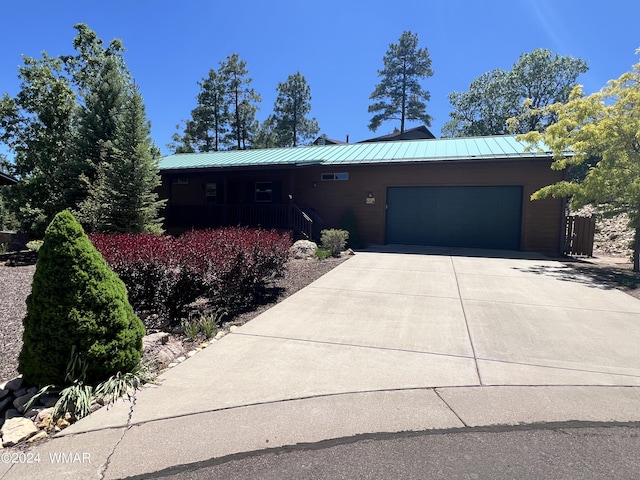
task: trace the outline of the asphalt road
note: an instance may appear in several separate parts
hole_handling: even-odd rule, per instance
[[[378,435],[329,441],[317,444],[269,450],[175,467],[169,470],[139,478],[166,478],[174,480],[227,479],[247,480],[252,479],[272,480],[367,479],[625,479],[640,479],[640,425],[604,426],[546,425],[536,427],[498,428],[470,431],[433,432]]]

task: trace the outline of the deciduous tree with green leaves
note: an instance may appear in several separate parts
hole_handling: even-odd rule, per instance
[[[374,114],[368,126],[370,130],[376,131],[383,122],[389,120],[400,120],[400,132],[405,132],[405,121],[420,120],[427,126],[431,126],[431,116],[426,113],[426,103],[430,98],[430,93],[422,88],[420,81],[433,75],[430,56],[427,48],[418,48],[418,35],[406,30],[401,36],[397,44],[390,44],[388,50],[383,58],[384,68],[378,71],[378,75],[381,79],[380,83],[376,86],[369,98],[375,102],[369,106],[368,111]]]
[[[311,110],[311,91],[304,76],[299,72],[289,76],[285,82],[279,83],[277,88],[278,94],[274,104],[274,112],[273,119],[278,140],[278,146],[291,146],[295,147],[318,134],[319,130],[318,121],[314,118],[306,118]]]
[[[13,174],[20,180],[7,191],[8,205],[20,222],[22,229],[41,238],[47,225],[58,212],[67,209],[75,211],[88,229],[96,229],[102,204],[94,199],[104,184],[106,170],[125,152],[136,152],[128,161],[140,161],[139,168],[148,170],[147,176],[157,176],[157,166],[140,159],[156,155],[157,149],[148,140],[134,145],[123,145],[131,136],[126,136],[129,106],[134,99],[135,84],[127,69],[122,55],[123,49],[121,40],[112,40],[106,47],[95,33],[84,24],[77,24],[74,42],[75,54],[51,57],[44,53],[42,59],[24,58],[24,65],[19,68],[19,76],[22,80],[21,89],[14,99],[6,94],[0,100],[0,142],[5,143],[14,154]],[[125,196],[130,206],[148,203],[133,196],[139,194],[148,199],[155,194],[151,191],[142,192],[123,183],[117,196]],[[147,119],[137,115],[141,129],[148,129]],[[154,228],[158,222],[157,215],[148,225]],[[158,182],[152,181],[146,184],[152,190]],[[147,218],[147,213],[135,217]],[[141,148],[149,151],[142,155]]]
[[[21,85],[20,90],[14,98],[5,93],[0,100],[0,139],[14,154],[12,174],[19,180],[18,184],[7,188],[5,192],[8,207],[15,215],[23,230],[40,237],[55,214],[68,206],[68,196],[77,183],[69,174],[75,163],[75,151],[73,147],[75,136],[76,95],[69,79],[63,73],[63,62],[44,53],[41,59],[25,57],[24,64],[18,68]]]
[[[498,69],[485,73],[473,81],[467,92],[454,92],[449,95],[449,100],[453,108],[449,120],[442,128],[443,135],[452,137],[471,136],[503,135],[510,133],[525,133],[533,130],[542,131],[555,121],[556,117],[551,113],[543,113],[542,108],[557,102],[566,102],[580,74],[587,72],[587,64],[582,59],[554,54],[548,49],[537,49],[532,52],[522,54],[510,71]],[[517,116],[522,121],[508,128],[507,121]]]
[[[531,149],[539,148],[552,149],[555,161],[551,167],[557,170],[564,170],[599,159],[583,179],[565,180],[543,188],[533,194],[532,199],[569,197],[571,208],[577,209],[589,203],[609,213],[626,212],[629,217],[629,226],[635,230],[635,238],[633,248],[633,269],[640,272],[640,62],[630,71],[611,81],[598,92],[586,96],[580,86],[574,88],[566,103],[556,103],[538,110],[532,110],[532,114],[545,116],[550,115],[556,117],[558,121],[542,132],[533,131],[518,137],[530,144]]]

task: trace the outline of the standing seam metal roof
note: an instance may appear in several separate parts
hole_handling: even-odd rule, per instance
[[[526,151],[526,145],[517,141],[515,136],[490,136],[485,137],[450,138],[370,143],[263,149],[249,150],[237,150],[201,153],[177,154],[164,157],[160,160],[160,170],[273,166],[302,165],[316,164],[323,165],[352,165],[386,163],[422,162],[441,161],[534,158],[551,158],[549,151]]]

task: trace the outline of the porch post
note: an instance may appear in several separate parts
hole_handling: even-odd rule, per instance
[[[226,174],[223,178],[223,225],[221,226],[227,227],[228,225],[228,183]]]
[[[293,197],[294,192],[295,170],[290,168],[289,173],[288,188],[289,192],[288,197],[288,228],[293,230],[293,206],[294,202]]]

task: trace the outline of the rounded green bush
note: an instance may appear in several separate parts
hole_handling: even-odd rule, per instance
[[[144,325],[134,313],[128,300],[125,285],[108,266],[100,254],[93,246],[80,225],[69,211],[57,214],[46,231],[43,245],[40,249],[30,295],[27,299],[27,313],[24,319],[23,347],[19,357],[18,370],[29,383],[40,385],[62,385],[69,382],[65,379],[67,367],[74,350],[87,365],[85,383],[96,383],[106,379],[118,372],[130,372],[138,363],[142,354],[142,338],[145,333]]]

